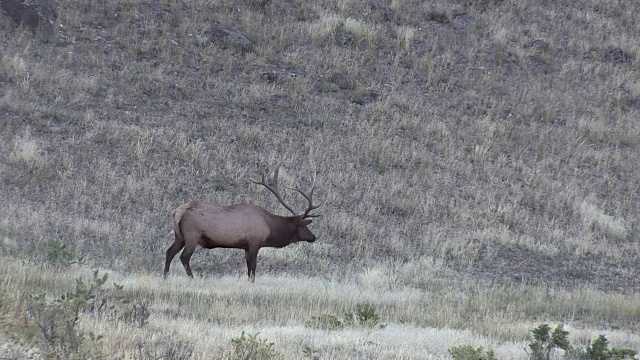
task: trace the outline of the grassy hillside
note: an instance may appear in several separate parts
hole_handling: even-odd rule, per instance
[[[640,7],[636,2],[595,0],[587,2],[483,0],[437,1],[393,0],[319,1],[249,0],[198,1],[58,0],[56,32],[49,36],[19,29],[0,13],[0,255],[21,272],[33,265],[14,263],[16,258],[35,264],[57,264],[81,256],[86,266],[54,270],[68,285],[89,266],[110,270],[137,286],[145,280],[161,276],[165,251],[172,241],[169,213],[190,198],[221,204],[253,202],[283,216],[286,212],[268,192],[246,181],[278,163],[283,166],[282,180],[292,185],[317,172],[317,194],[323,215],[311,226],[319,241],[259,253],[256,289],[244,283],[244,256],[235,250],[197,251],[191,261],[197,280],[190,284],[176,259],[169,284],[148,280],[165,291],[186,295],[202,286],[212,297],[235,277],[247,293],[271,296],[270,285],[294,292],[307,281],[317,287],[346,286],[352,291],[411,292],[423,294],[408,308],[454,314],[460,309],[443,310],[448,301],[432,303],[428,295],[443,291],[446,299],[486,299],[493,307],[467,313],[474,321],[402,315],[390,305],[382,319],[393,326],[472,331],[493,341],[522,342],[536,321],[578,322],[583,329],[616,328],[627,334],[638,333],[640,274],[640,44]],[[579,304],[585,296],[598,305],[570,309],[556,304],[540,307],[523,299],[504,322],[521,330],[497,335],[483,321],[499,318],[506,294],[559,292]],[[325,294],[331,299],[316,307],[276,307],[277,319],[237,317],[223,321],[228,332],[275,326],[301,326],[316,310],[333,311],[340,301]],[[215,37],[216,24],[243,32],[253,45],[232,46]],[[176,303],[160,300],[152,286],[139,289],[156,314]],[[45,280],[35,282],[34,291],[53,293],[66,290]],[[3,268],[2,287],[12,289],[11,269]],[[187,310],[174,318],[201,321]],[[334,350],[324,334],[309,335]],[[13,294],[7,304],[21,304],[23,294]],[[286,198],[302,208],[305,202],[291,194]],[[625,343],[640,348],[636,335]],[[148,331],[165,331],[161,321]],[[372,350],[361,356],[388,356]],[[201,305],[189,304],[197,315]],[[356,304],[348,300],[340,309]]]

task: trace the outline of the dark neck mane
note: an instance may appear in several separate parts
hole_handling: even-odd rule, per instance
[[[287,217],[272,215],[269,221],[270,234],[266,242],[265,247],[274,247],[278,248],[287,246],[293,242],[295,234],[295,224],[291,221],[291,217]]]

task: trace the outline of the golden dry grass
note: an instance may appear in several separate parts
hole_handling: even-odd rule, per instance
[[[592,324],[615,319],[618,324],[632,324],[640,312],[638,295],[609,294],[591,289],[567,291],[539,287],[485,288],[470,284],[464,288],[445,286],[426,291],[399,285],[387,287],[366,280],[372,274],[364,273],[354,277],[332,278],[264,275],[253,284],[237,276],[189,279],[184,276],[173,276],[164,282],[159,276],[144,274],[122,274],[107,270],[109,280],[122,285],[130,297],[146,303],[152,311],[148,323],[141,327],[132,322],[118,318],[84,315],[79,323],[82,329],[104,335],[101,352],[119,358],[138,358],[140,345],[163,339],[171,339],[171,343],[185,343],[194,345],[193,359],[218,358],[231,348],[230,339],[245,331],[258,333],[276,344],[276,348],[288,358],[300,358],[305,345],[315,350],[324,358],[369,358],[392,359],[447,358],[449,348],[467,344],[492,348],[501,359],[527,359],[524,351],[530,331],[538,323],[565,315],[564,321],[575,343],[583,344],[604,333],[614,346],[636,348],[640,345],[640,336],[626,330],[606,330]],[[1,269],[4,308],[21,308],[27,294],[44,290],[53,296],[66,292],[76,278],[90,278],[90,269],[80,268],[64,270],[3,258]],[[374,304],[385,328],[360,326],[334,330],[324,330],[307,327],[304,323],[316,314],[340,314],[360,303]],[[26,315],[17,310],[4,317],[4,321],[21,321]],[[380,270],[375,279],[391,276]],[[5,328],[5,336],[16,335],[10,328]]]

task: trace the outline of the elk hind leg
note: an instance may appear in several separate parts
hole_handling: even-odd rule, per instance
[[[167,249],[166,254],[166,258],[164,270],[164,278],[166,278],[168,274],[170,267],[170,265],[173,259],[178,252],[185,246],[184,241],[180,241],[177,236],[176,237],[173,244]]]
[[[189,246],[186,246],[182,252],[180,256],[180,259],[188,276],[192,278],[193,278],[193,275],[190,266],[190,259],[195,250],[196,249]]]

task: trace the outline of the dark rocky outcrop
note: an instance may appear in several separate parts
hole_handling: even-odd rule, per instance
[[[18,24],[22,24],[34,30],[39,29],[47,31],[53,31],[53,26],[56,19],[56,14],[49,0],[0,0],[0,8],[11,18]]]
[[[457,28],[466,28],[473,24],[475,20],[474,18],[466,13],[462,12],[458,12],[460,13],[454,13],[452,16],[451,21],[454,27]]]
[[[279,80],[286,79],[293,79],[303,74],[300,72],[292,71],[287,69],[273,66],[258,66],[258,70],[260,74],[261,79],[271,83]]]
[[[604,60],[608,62],[619,64],[630,63],[631,59],[630,55],[626,53],[620,48],[614,47],[609,48],[605,49],[604,56]]]
[[[206,40],[212,40],[220,44],[225,46],[234,47],[244,51],[252,51],[255,45],[242,33],[236,30],[231,29],[220,25],[214,25],[211,29],[205,32]]]

